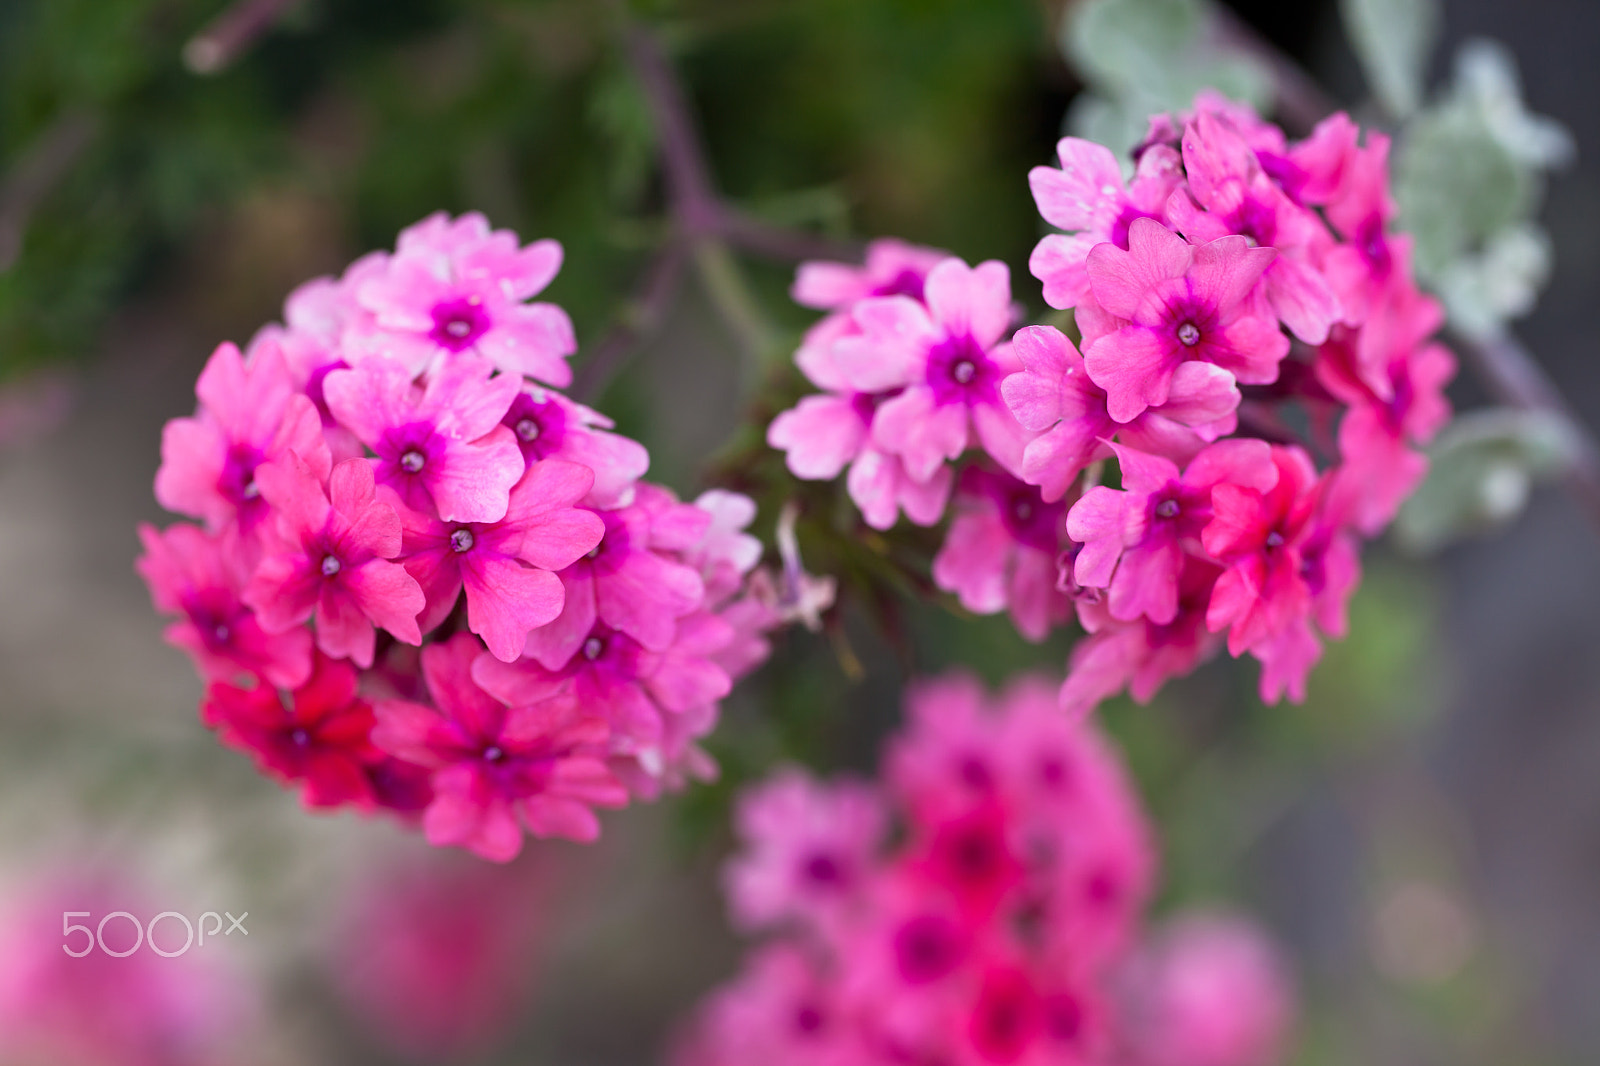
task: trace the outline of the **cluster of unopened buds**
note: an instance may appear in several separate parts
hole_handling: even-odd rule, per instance
[[[740,798],[736,822],[741,848],[724,871],[732,916],[746,931],[771,933],[733,982],[711,994],[684,1032],[674,1061],[680,1066],[870,1066],[915,1063],[966,1065],[1065,1063],[1101,1066],[1267,1066],[1278,1059],[1293,1013],[1293,995],[1270,943],[1247,922],[1218,915],[1186,915],[1152,936],[1143,927],[1143,907],[1153,885],[1154,858],[1145,817],[1114,753],[1089,720],[1070,719],[1058,710],[1054,685],[1041,678],[1021,678],[993,700],[970,678],[953,676],[912,688],[907,727],[889,746],[880,785],[817,781],[798,769],[785,770]]]
[[[1039,640],[1074,613],[1089,636],[1075,648],[1060,702],[1077,713],[1126,688],[1141,701],[1222,647],[1260,660],[1263,699],[1302,698],[1323,637],[1343,636],[1347,601],[1358,581],[1359,541],[1380,534],[1427,470],[1420,448],[1450,416],[1442,390],[1456,370],[1451,353],[1429,340],[1442,323],[1441,307],[1414,284],[1408,237],[1392,232],[1386,138],[1335,114],[1297,144],[1245,107],[1207,93],[1189,115],[1154,117],[1129,181],[1108,149],[1070,136],[1059,143],[1060,167],[1036,167],[1029,179],[1043,219],[1064,231],[1041,239],[1029,264],[1052,308],[1072,309],[1078,344],[1053,325],[1015,326],[1007,268],[997,261],[978,264],[893,241],[876,241],[862,266],[804,264],[792,292],[797,302],[830,312],[808,332],[795,361],[819,390],[773,420],[767,436],[799,478],[832,479],[848,468],[847,489],[868,525],[887,530],[900,515],[927,526],[954,510],[932,577],[974,613],[1009,611],[1022,635]]]
[[[312,280],[288,298],[284,324],[265,327],[244,352],[224,343],[198,378],[199,411],[167,424],[155,489],[161,504],[202,524],[140,529],[146,552],[138,563],[159,609],[178,615],[167,637],[190,654],[208,683],[201,714],[228,744],[251,753],[266,772],[302,788],[307,806],[390,810],[421,821],[429,841],[508,861],[529,832],[585,840],[599,833],[594,807],[617,807],[715,769],[695,742],[715,725],[719,699],[769,651],[763,636],[784,614],[768,580],[751,589],[761,543],[743,531],[756,512],[748,498],[715,490],[688,504],[643,478],[650,459],[643,445],[612,432],[608,419],[556,391],[571,382],[572,324],[557,305],[530,301],[559,271],[561,247],[548,239],[527,245],[472,213],[453,220],[438,214],[401,233],[396,251],[361,258],[341,278]]]

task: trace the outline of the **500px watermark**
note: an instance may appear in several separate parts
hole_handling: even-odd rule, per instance
[[[196,945],[203,947],[207,937],[230,936],[236,931],[248,936],[244,921],[249,915],[248,910],[237,917],[228,912],[205,911],[193,924],[185,915],[172,911],[160,912],[143,925],[130,911],[115,911],[104,914],[94,928],[72,921],[77,918],[92,919],[92,912],[63,912],[63,951],[69,956],[76,958],[87,956],[98,947],[103,954],[116,958],[131,956],[144,945],[161,957],[174,958],[184,954]],[[181,923],[185,933],[183,945],[175,950],[167,950],[157,944],[156,931],[163,921]],[[105,935],[108,924],[115,920],[125,922],[133,931],[133,944],[119,951],[107,946]],[[81,949],[75,951],[73,941],[74,934],[82,934]],[[229,924],[224,931],[224,916]],[[208,931],[207,920],[214,922]]]

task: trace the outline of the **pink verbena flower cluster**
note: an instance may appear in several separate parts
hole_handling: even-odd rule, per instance
[[[1188,116],[1156,116],[1128,181],[1109,149],[1070,136],[1059,143],[1060,167],[1036,167],[1029,179],[1043,219],[1069,233],[1046,235],[1029,262],[1050,306],[1073,310],[1080,345],[1051,325],[1026,326],[1006,340],[1011,301],[1002,264],[977,267],[887,241],[872,246],[864,269],[807,264],[795,286],[795,299],[832,312],[811,330],[796,360],[823,391],[774,419],[768,435],[798,477],[832,478],[850,463],[849,490],[869,525],[887,529],[901,510],[922,525],[938,521],[954,485],[954,515],[932,576],[973,612],[1010,611],[1021,633],[1036,640],[1074,611],[1090,636],[1076,648],[1061,702],[1080,711],[1127,687],[1141,701],[1221,647],[1260,659],[1262,698],[1301,700],[1324,637],[1342,637],[1362,539],[1380,534],[1427,470],[1423,446],[1450,416],[1443,390],[1456,369],[1451,353],[1429,340],[1442,323],[1441,306],[1415,287],[1409,237],[1393,232],[1385,135],[1360,132],[1346,114],[1333,115],[1297,144],[1245,107],[1204,93]],[[946,464],[975,450],[959,473]]]
[[[755,514],[747,498],[715,491],[690,504],[642,478],[650,461],[644,446],[612,432],[605,417],[554,390],[570,381],[573,327],[559,306],[529,302],[558,272],[562,249],[549,239],[525,246],[475,213],[452,219],[440,213],[401,233],[395,252],[371,253],[339,278],[310,281],[287,299],[284,324],[263,328],[245,353],[222,344],[199,376],[197,414],[167,424],[154,492],[163,506],[202,522],[140,531],[146,550],[138,564],[159,610],[177,615],[167,639],[189,653],[208,684],[201,714],[227,744],[252,754],[266,773],[301,787],[306,805],[418,814],[429,840],[504,861],[518,853],[525,832],[590,840],[599,832],[593,808],[618,806],[714,768],[695,742],[715,725],[718,699],[767,653],[761,634],[778,622],[778,610],[745,588],[761,545],[743,531]]]
[[[1276,1059],[1292,1015],[1287,980],[1261,935],[1233,921],[1206,939],[1144,936],[1143,909],[1152,887],[1154,860],[1147,823],[1115,752],[1090,724],[1059,714],[1051,682],[1024,677],[991,701],[970,678],[955,676],[912,688],[907,731],[891,743],[880,788],[849,781],[826,784],[792,768],[742,796],[735,820],[742,848],[726,869],[726,888],[735,922],[746,930],[773,932],[733,982],[710,995],[685,1032],[674,1061],[680,1066],[940,1063],[955,1066],[1050,1063],[1116,1066],[1267,1066]]]

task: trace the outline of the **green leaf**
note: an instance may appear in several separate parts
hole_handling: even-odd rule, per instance
[[[1416,112],[1422,100],[1427,61],[1435,45],[1440,21],[1438,0],[1342,0],[1340,7],[1347,34],[1377,98],[1391,114],[1402,119]]]
[[[1551,478],[1565,468],[1577,448],[1575,433],[1565,419],[1548,413],[1494,407],[1460,416],[1445,429],[1430,449],[1429,476],[1402,508],[1395,528],[1403,545],[1421,553],[1436,550],[1455,540],[1503,526],[1523,510],[1534,483]]]
[[[1442,272],[1436,286],[1446,305],[1451,324],[1468,335],[1480,337],[1496,334],[1510,320],[1530,312],[1551,271],[1551,251],[1548,237],[1541,227],[1527,222],[1509,227],[1492,236],[1481,253],[1460,257]]]

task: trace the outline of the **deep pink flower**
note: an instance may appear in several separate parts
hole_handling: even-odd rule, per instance
[[[1111,455],[1105,442],[1116,436],[1124,444],[1177,461],[1187,461],[1207,443],[1234,431],[1239,394],[1232,373],[1207,362],[1182,362],[1174,371],[1165,404],[1121,424],[1111,419],[1104,390],[1089,378],[1079,351],[1064,334],[1050,326],[1028,326],[1015,333],[1012,347],[1025,369],[1002,380],[1001,392],[1020,425],[1040,435],[1028,442],[1023,454],[1022,477],[1027,483],[1040,486],[1045,501],[1061,500],[1081,471],[1093,461]]]
[[[1212,491],[1213,517],[1201,535],[1205,551],[1228,567],[1217,581],[1207,613],[1207,625],[1214,633],[1229,627],[1228,648],[1234,657],[1281,633],[1294,619],[1305,616],[1310,609],[1310,590],[1303,571],[1304,547],[1314,528],[1314,518],[1328,482],[1319,480],[1309,455],[1296,446],[1273,446],[1272,460],[1279,474],[1273,487],[1265,491],[1228,483],[1218,484]]]
[[[1089,377],[1106,392],[1108,409],[1114,421],[1128,422],[1149,408],[1167,404],[1176,370],[1185,362],[1197,360],[1217,365],[1246,385],[1273,382],[1290,343],[1272,318],[1262,315],[1253,294],[1255,284],[1276,253],[1270,248],[1253,246],[1242,236],[1226,236],[1195,247],[1151,219],[1135,219],[1129,231],[1129,251],[1107,243],[1096,246],[1088,257],[1088,272],[1096,304],[1128,324],[1088,345],[1083,356]]]
[[[482,637],[490,652],[507,663],[521,656],[529,631],[553,621],[561,612],[564,601],[563,585],[554,573],[570,565],[598,544],[605,525],[594,512],[574,506],[590,492],[594,475],[589,468],[560,460],[535,461],[510,493],[508,508],[500,522],[446,522],[409,509],[403,510],[402,564],[427,595],[427,605],[417,624],[426,632],[445,620],[465,587],[468,629]]]
[[[401,699],[376,703],[377,725],[372,734],[374,744],[398,757],[432,769],[433,800],[422,819],[428,841],[437,846],[463,846],[492,861],[507,862],[521,852],[524,829],[539,837],[556,836],[585,841],[596,839],[601,828],[592,808],[625,806],[627,794],[603,763],[608,732],[604,720],[582,710],[572,697],[560,694],[511,708],[482,690],[472,679],[473,662],[482,656],[480,644],[468,635],[458,634],[447,643],[430,645],[422,652],[422,667],[434,708]]]
[[[347,657],[363,668],[372,665],[376,624],[399,639],[417,645],[422,638],[415,618],[426,604],[421,587],[393,559],[401,549],[401,522],[393,508],[376,499],[371,467],[365,460],[349,459],[333,469],[326,493],[309,466],[291,453],[287,461],[264,465],[256,473],[262,493],[275,510],[276,523],[261,563],[242,596],[268,632],[281,632],[302,623],[315,614],[318,647],[335,658]]]
[[[649,454],[640,443],[608,431],[613,423],[602,415],[563,396],[531,384],[522,388],[500,421],[513,432],[525,462],[530,465],[542,459],[559,459],[584,465],[594,472],[594,485],[585,501],[594,508],[623,507],[632,501],[635,484],[649,468]]]
[[[1078,618],[1090,635],[1074,647],[1067,678],[1060,689],[1061,709],[1072,716],[1087,715],[1100,702],[1126,689],[1138,703],[1147,703],[1168,679],[1185,675],[1218,650],[1222,640],[1207,629],[1206,618],[1216,580],[1222,571],[1217,566],[1193,556],[1186,556],[1179,576],[1177,610],[1171,622],[1162,625],[1143,618],[1124,623],[1112,617],[1106,604],[1079,601]]]
[[[217,730],[224,744],[250,755],[264,772],[285,784],[303,782],[303,800],[308,808],[326,808],[350,804],[369,811],[376,801],[367,768],[383,759],[369,739],[374,722],[371,706],[357,695],[358,674],[349,664],[318,655],[314,671],[305,684],[295,689],[288,705],[277,690],[260,684],[244,690],[225,683],[209,685],[201,711],[202,719]]]
[[[715,703],[731,690],[731,679],[712,657],[734,638],[730,626],[709,612],[698,612],[679,619],[665,648],[652,649],[599,621],[584,636],[576,653],[553,670],[531,656],[510,664],[484,657],[474,670],[477,681],[485,689],[508,703],[532,702],[559,692],[569,692],[586,714],[598,716],[610,725],[611,751],[623,759],[640,762],[648,776],[659,777],[665,768],[663,749],[669,719]]]
[[[687,548],[704,534],[711,517],[698,508],[673,501],[662,506],[653,495],[642,492],[631,506],[597,513],[605,528],[598,546],[559,574],[565,590],[565,604],[557,619],[529,634],[526,652],[549,670],[559,670],[576,655],[598,623],[626,634],[647,648],[660,650],[672,644],[678,619],[698,609],[704,601],[704,585],[699,573],[674,557],[675,551]]]
[[[236,345],[225,343],[216,348],[199,377],[195,390],[201,405],[195,417],[169,420],[162,434],[162,464],[155,477],[155,497],[166,509],[202,519],[214,531],[236,521],[244,535],[254,538],[267,512],[255,476],[260,465],[279,460],[293,450],[319,478],[327,478],[331,457],[322,437],[320,420],[310,401],[297,394],[276,344],[262,345],[248,366]]]
[[[1183,162],[1188,189],[1174,194],[1168,205],[1168,221],[1192,241],[1209,242],[1228,234],[1243,235],[1252,244],[1277,250],[1261,275],[1263,294],[1277,317],[1300,339],[1314,345],[1325,340],[1328,328],[1341,317],[1339,303],[1332,287],[1315,265],[1332,239],[1320,219],[1296,203],[1269,177],[1251,146],[1224,115],[1201,109],[1183,131]]]
[[[999,381],[1020,368],[1003,338],[1011,319],[1009,276],[1005,265],[994,260],[972,268],[957,258],[942,261],[927,277],[924,304],[903,296],[872,298],[856,304],[852,314],[860,334],[843,337],[832,346],[837,366],[857,391],[872,394],[901,389],[878,405],[872,419],[872,439],[877,446],[901,458],[912,481],[926,484],[946,460],[958,457],[976,439],[1000,465],[1018,472],[1027,436],[1000,398]]]
[[[1063,309],[1075,307],[1090,291],[1085,262],[1091,248],[1106,241],[1127,250],[1129,228],[1134,219],[1144,217],[1162,221],[1169,196],[1182,182],[1181,161],[1174,148],[1154,144],[1140,155],[1135,177],[1125,188],[1118,160],[1105,146],[1069,136],[1057,144],[1060,167],[1037,166],[1029,172],[1029,184],[1038,209],[1046,221],[1072,235],[1051,234],[1041,240],[1030,257],[1029,271],[1043,283],[1045,300],[1050,306]]]
[[[720,607],[743,589],[746,576],[761,559],[763,548],[759,539],[745,531],[757,516],[756,502],[743,494],[721,489],[710,489],[693,500],[693,505],[711,518],[703,534],[684,556],[684,561],[698,570],[703,579],[706,606],[714,608]]]
[[[413,375],[428,369],[434,361],[470,350],[515,377],[527,375],[560,388],[572,380],[566,359],[576,348],[572,325],[565,311],[551,303],[524,303],[547,286],[561,267],[562,253],[559,243],[547,239],[522,247],[511,231],[490,231],[484,216],[473,212],[453,220],[438,212],[402,233],[383,273],[365,281],[356,289],[357,300],[373,317],[373,329],[347,340],[359,352],[397,360]]]
[[[413,511],[436,512],[443,521],[497,522],[505,515],[510,490],[522,476],[526,466],[512,430],[499,423],[519,391],[520,379],[507,373],[493,377],[490,363],[467,354],[444,362],[418,390],[402,365],[372,358],[353,368],[329,373],[324,383],[328,404],[339,421],[377,454],[372,463],[377,481],[392,488]]]
[[[145,550],[135,565],[148,584],[157,610],[183,615],[164,631],[167,641],[190,655],[202,677],[209,681],[237,681],[241,674],[260,677],[274,687],[293,688],[304,682],[311,672],[312,633],[298,626],[279,633],[267,633],[241,597],[251,575],[235,533],[228,531],[214,537],[195,527],[179,523],[161,531],[142,523],[138,531]]]
[[[962,472],[954,506],[956,514],[931,570],[938,587],[956,593],[963,607],[983,615],[1009,609],[1019,632],[1032,641],[1044,640],[1052,627],[1070,617],[1070,602],[1056,589],[1056,558],[1060,550],[1066,509],[1064,503],[1044,503],[1038,490],[1004,473],[973,465]]]
[[[735,808],[734,824],[743,848],[724,868],[723,881],[734,922],[744,929],[757,929],[790,919],[816,923],[837,920],[845,906],[863,890],[888,824],[881,799],[873,788],[853,782],[819,783],[803,770],[791,767],[777,770],[765,782],[742,793]]]
[[[1109,589],[1107,604],[1113,618],[1127,622],[1144,615],[1156,624],[1170,624],[1178,612],[1178,586],[1186,552],[1199,552],[1201,532],[1212,519],[1212,489],[1224,483],[1266,492],[1278,478],[1269,446],[1260,440],[1238,439],[1214,443],[1198,453],[1181,474],[1173,461],[1114,444],[1121,474],[1122,490],[1096,485],[1074,504],[1065,522],[1068,535],[1084,545],[1075,560],[1074,577],[1080,587]]]

